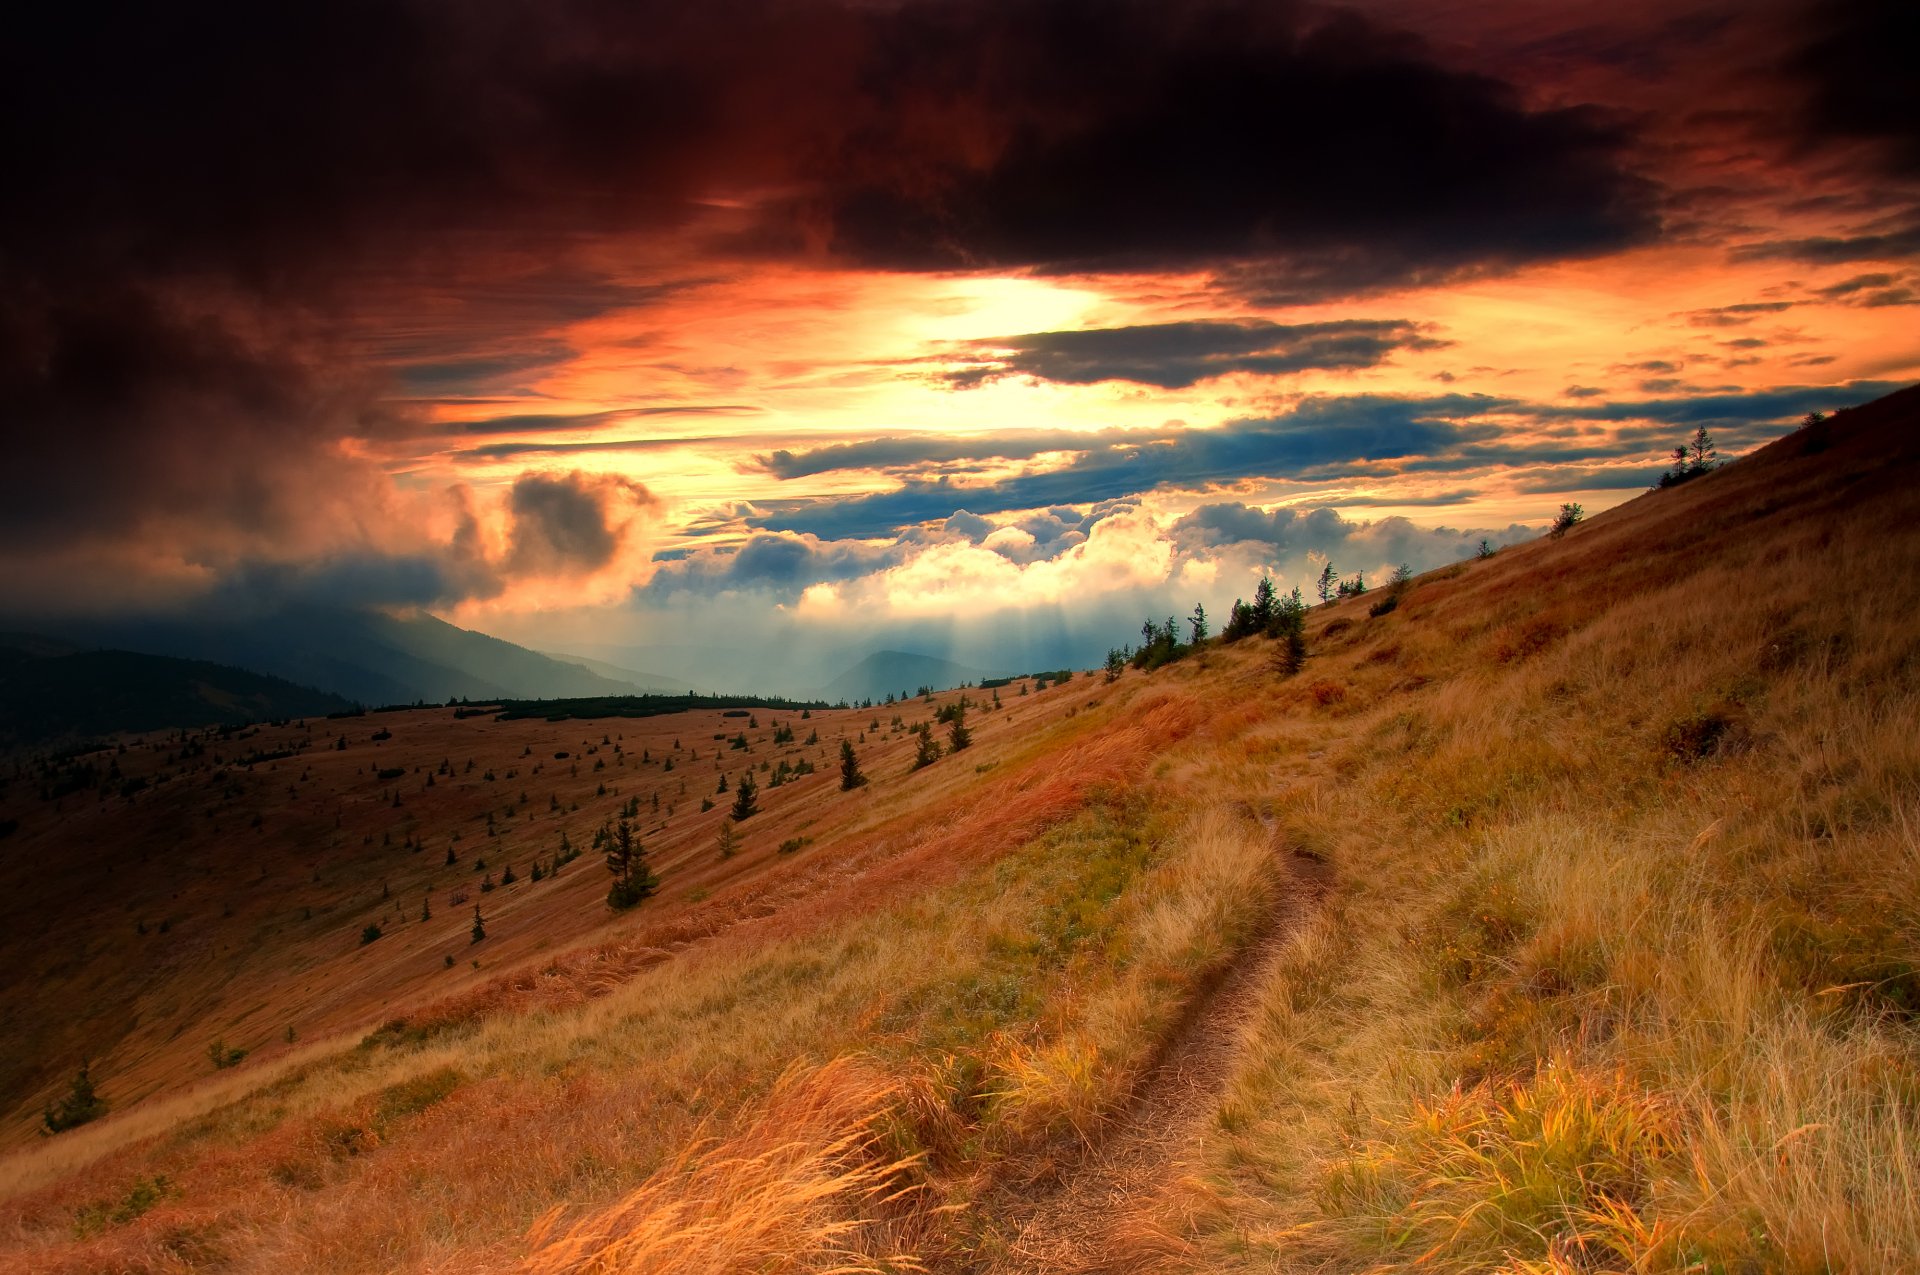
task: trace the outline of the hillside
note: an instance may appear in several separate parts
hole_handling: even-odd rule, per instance
[[[381,612],[332,607],[301,607],[242,617],[187,619],[97,625],[73,636],[86,643],[234,665],[314,687],[365,705],[444,703],[450,698],[491,699],[633,694],[634,685],[490,636],[459,628],[429,615],[392,616]]]
[[[46,762],[0,790],[0,955],[10,966],[0,1262],[20,1271],[528,1272],[857,1271],[1882,1271],[1920,1267],[1920,668],[1920,390],[1908,390],[1548,537],[1417,577],[1386,606],[1379,592],[1310,611],[1305,667],[1288,676],[1268,639],[1213,644],[1154,671],[938,695],[880,709],[548,722],[429,710],[129,745],[126,753]],[[629,802],[662,888],[630,913],[610,914],[595,853],[529,880],[566,837],[580,849]],[[111,1115],[44,1141],[32,1125],[85,1054]],[[914,770],[912,727],[966,697],[971,745]],[[764,766],[758,814],[725,823],[743,764]],[[151,783],[128,797],[85,780],[109,761]],[[843,791],[835,769],[844,739],[870,780]],[[251,1054],[216,1071],[209,1043]],[[773,766],[816,768],[774,787]]]
[[[20,644],[0,637],[0,750],[60,740],[87,740],[110,734],[321,715],[351,707],[346,700],[276,678],[218,664],[117,651],[73,651],[30,639]]]

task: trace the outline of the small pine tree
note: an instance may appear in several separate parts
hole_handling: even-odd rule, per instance
[[[1817,454],[1827,449],[1831,443],[1830,417],[1825,413],[1818,411],[1811,411],[1803,418],[1798,433],[1801,443],[1802,454]]]
[[[1193,612],[1188,621],[1191,633],[1190,642],[1196,646],[1206,641],[1209,635],[1208,619],[1203,604],[1196,603]]]
[[[631,823],[622,817],[614,832],[605,859],[606,868],[615,876],[607,896],[608,905],[617,910],[632,908],[657,889],[658,880],[646,865],[644,846],[634,834]]]
[[[511,884],[518,880],[517,876],[513,871],[509,863],[505,868],[502,875],[500,885],[506,885]]]
[[[1317,581],[1317,591],[1319,599],[1323,603],[1331,602],[1337,594],[1338,578],[1333,565],[1330,560],[1323,565],[1323,569]]]
[[[90,1077],[88,1061],[83,1059],[66,1096],[56,1103],[50,1103],[43,1110],[44,1134],[51,1135],[87,1123],[106,1113],[108,1104],[98,1096]]]
[[[423,899],[423,906],[420,921],[425,922],[431,920],[430,894]]]
[[[1492,558],[1497,551],[1495,547],[1489,539],[1483,537],[1478,544],[1476,554],[1478,558],[1483,560]]]
[[[480,908],[476,903],[474,910],[474,914],[470,930],[470,944],[476,944],[484,940],[487,936]]]
[[[868,779],[860,770],[856,753],[851,742],[842,740],[841,745],[841,787],[843,791],[850,791],[866,784]]]
[[[737,788],[735,799],[730,815],[735,822],[741,822],[758,812],[756,786],[750,770],[743,774]]]
[[[716,843],[721,860],[730,859],[737,851],[738,839],[732,822],[723,819]]]
[[[941,747],[932,737],[930,724],[924,723],[914,729],[919,738],[912,769],[916,770],[926,767],[938,759],[941,754]]]
[[[1548,533],[1550,539],[1559,540],[1569,530],[1584,518],[1584,508],[1579,503],[1566,503],[1561,506]]]
[[[971,740],[970,732],[964,722],[964,707],[960,712],[954,713],[949,730],[949,751],[956,753],[970,746]]]
[[[1304,631],[1307,608],[1300,590],[1296,587],[1276,604],[1273,623],[1269,631],[1271,635],[1281,640],[1281,646],[1275,657],[1280,670],[1287,675],[1297,673],[1303,664],[1306,654]]]

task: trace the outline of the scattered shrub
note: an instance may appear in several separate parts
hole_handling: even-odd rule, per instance
[[[97,1119],[108,1111],[108,1103],[98,1096],[90,1076],[88,1063],[83,1061],[71,1083],[67,1095],[55,1103],[48,1104],[43,1111],[43,1125],[45,1134],[56,1134]]]
[[[78,1237],[87,1238],[112,1225],[125,1225],[144,1215],[171,1192],[170,1183],[164,1175],[156,1175],[151,1178],[137,1177],[125,1196],[116,1201],[101,1201],[81,1207],[76,1213],[74,1230]]]

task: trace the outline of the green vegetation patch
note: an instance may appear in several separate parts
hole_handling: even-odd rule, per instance
[[[83,1206],[76,1211],[74,1229],[76,1236],[83,1239],[92,1236],[111,1226],[123,1225],[138,1219],[171,1193],[173,1189],[164,1174],[151,1177],[137,1177],[123,1196],[96,1201]]]

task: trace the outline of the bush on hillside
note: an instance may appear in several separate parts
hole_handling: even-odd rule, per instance
[[[89,1064],[84,1060],[71,1083],[67,1095],[55,1103],[48,1104],[43,1111],[43,1132],[48,1135],[59,1133],[97,1119],[108,1111],[108,1103],[97,1095],[89,1073]]]

